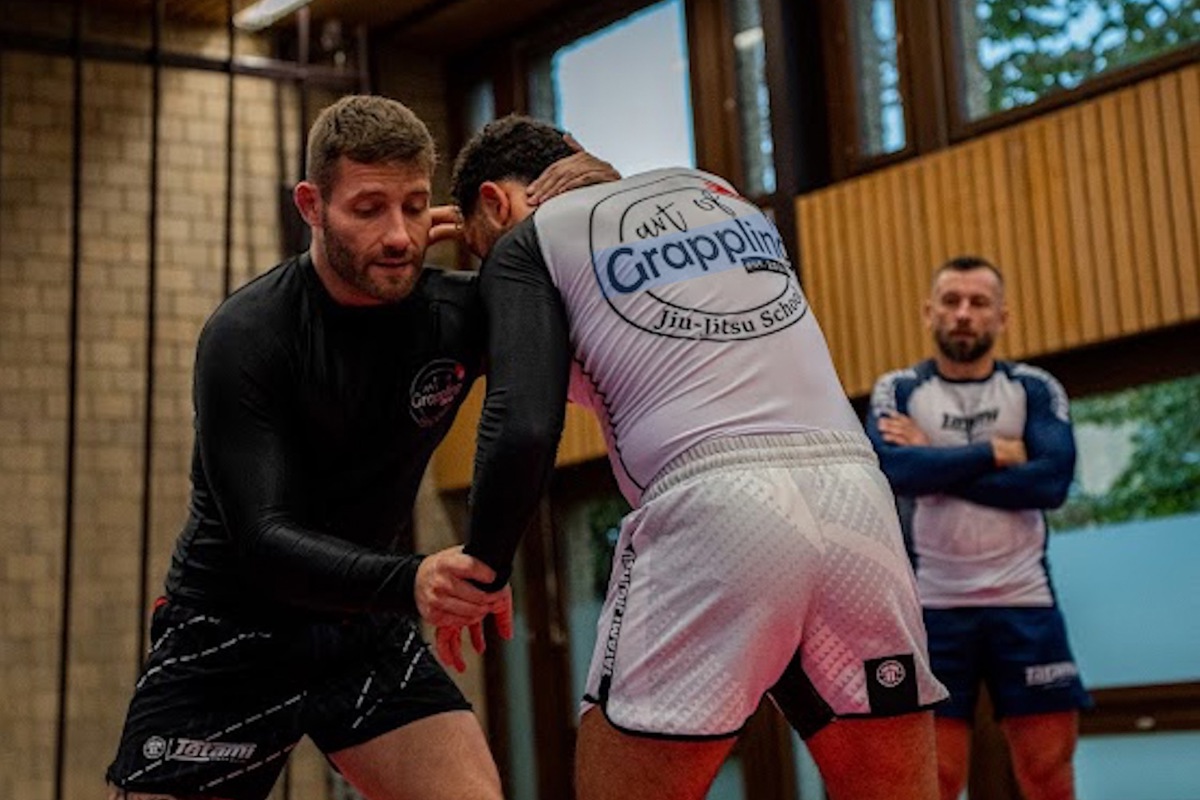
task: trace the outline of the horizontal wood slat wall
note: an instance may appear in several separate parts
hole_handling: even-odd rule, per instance
[[[1015,358],[1041,355],[1200,318],[1200,66],[1192,66],[968,143],[797,198],[797,212],[805,288],[825,331],[847,392],[854,397],[868,393],[877,375],[920,359],[929,352],[920,312],[933,267],[956,254],[972,253],[994,260],[1007,276],[1011,317],[1002,352]]]
[[[442,490],[461,489],[469,486],[472,478],[476,431],[480,417],[485,390],[485,381],[481,380],[475,385],[465,401],[451,430],[435,454],[433,464],[435,485]],[[560,467],[606,456],[606,445],[600,427],[593,413],[573,404],[568,407],[556,463]]]
[[[867,394],[877,376],[925,357],[929,348],[920,313],[933,266],[957,254],[972,253],[994,260],[1006,274],[1011,318],[999,352],[1016,358],[1052,353],[1200,317],[1200,65],[1187,68],[941,152],[798,198],[797,213],[805,289],[823,327],[848,395]],[[435,458],[435,480],[440,489],[464,488],[470,484],[483,383],[474,390]],[[601,430],[592,413],[570,405],[558,459],[560,467],[606,455]]]

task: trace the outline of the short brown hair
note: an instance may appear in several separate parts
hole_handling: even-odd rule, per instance
[[[394,99],[368,95],[350,95],[341,98],[321,111],[310,130],[307,152],[306,179],[318,187],[323,198],[328,198],[333,186],[338,159],[343,156],[354,161],[367,164],[393,162],[417,166],[431,175],[436,163],[436,148],[426,125],[407,107]]]
[[[981,268],[992,272],[996,278],[1002,292],[1004,288],[1004,279],[999,269],[991,262],[981,257],[974,255],[961,255],[949,259],[938,267],[933,274],[933,282],[936,283],[938,277],[943,273],[948,271],[963,272]]]

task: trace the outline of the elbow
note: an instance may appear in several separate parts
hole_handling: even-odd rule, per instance
[[[517,420],[510,420],[497,435],[492,448],[494,457],[508,469],[540,471],[548,463],[552,464],[561,432],[562,423],[549,418],[531,418]]]
[[[1064,504],[1068,498],[1071,480],[1050,482],[1045,485],[1042,500],[1041,508],[1046,509],[1054,509],[1058,508]]]
[[[881,449],[877,451],[880,467],[888,481],[894,494],[905,496],[913,496],[920,493],[913,471],[899,461],[894,454],[885,454],[887,450]]]

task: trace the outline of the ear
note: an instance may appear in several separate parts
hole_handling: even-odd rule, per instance
[[[322,201],[319,189],[313,184],[307,181],[302,181],[295,186],[293,193],[293,198],[300,215],[309,226],[316,228],[321,226],[321,205]]]
[[[513,211],[511,199],[506,191],[498,183],[491,181],[486,181],[479,187],[479,207],[484,213],[486,217],[494,226],[502,229],[506,228]]]
[[[927,329],[932,330],[933,326],[933,301],[927,298],[923,302],[922,309],[922,313],[924,324]]]

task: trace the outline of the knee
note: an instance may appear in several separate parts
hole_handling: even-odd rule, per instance
[[[1073,782],[1072,751],[1070,747],[1064,746],[1039,751],[1023,750],[1013,752],[1013,763],[1014,771],[1025,795],[1034,800],[1069,800],[1074,797]]]

